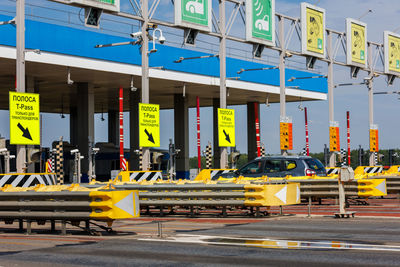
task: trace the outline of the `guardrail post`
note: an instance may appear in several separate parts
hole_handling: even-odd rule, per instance
[[[194,217],[194,207],[192,206],[190,206],[190,217]]]
[[[27,220],[26,223],[27,221],[27,230],[26,234],[29,235],[32,233],[31,226],[31,220]]]
[[[312,199],[313,198],[309,197],[308,210],[308,216],[306,217],[311,217],[311,213]]]
[[[255,213],[255,217],[257,217],[257,218],[261,217],[260,214],[260,207],[258,206],[257,205]]]
[[[51,220],[51,231],[54,232],[55,230],[55,220]]]
[[[160,217],[163,217],[164,215],[163,206],[160,206]]]
[[[23,219],[19,219],[19,230],[22,231],[23,231]]]
[[[279,215],[282,216],[283,214],[283,206],[280,206],[280,211]]]
[[[66,235],[66,222],[67,221],[63,220],[61,222],[61,235]]]
[[[163,237],[162,228],[162,222],[160,221],[158,221],[158,237],[161,238]]]
[[[222,209],[222,215],[221,213],[222,217],[227,217],[227,215],[226,206],[223,206]]]
[[[88,232],[90,232],[90,224],[89,220],[86,220],[85,223],[85,230]]]

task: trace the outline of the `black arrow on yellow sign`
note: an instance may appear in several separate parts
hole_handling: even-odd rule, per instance
[[[28,128],[25,129],[19,122],[17,126],[23,133],[23,135],[22,136],[28,139],[32,140],[32,137],[31,136]]]
[[[228,135],[224,129],[223,132],[225,136],[225,138],[227,142],[231,143],[230,139],[229,134]]]
[[[151,143],[155,144],[154,138],[153,138],[152,133],[149,133],[146,128],[144,131],[148,137],[148,141],[153,142]]]

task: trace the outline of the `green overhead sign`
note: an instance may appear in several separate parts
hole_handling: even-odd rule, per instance
[[[200,30],[205,31],[211,31],[211,4],[212,6],[211,0],[175,0],[175,24],[186,27]]]
[[[120,0],[51,0],[49,1],[57,2],[65,4],[72,5],[80,7],[89,7],[98,8],[106,11],[119,12],[120,10]]]
[[[260,43],[271,46],[274,46],[275,38],[275,0],[246,0],[246,39],[253,42]]]

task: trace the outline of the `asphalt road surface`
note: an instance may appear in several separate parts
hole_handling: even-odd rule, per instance
[[[296,216],[284,216],[280,217],[255,219],[235,218],[224,219],[214,218],[206,218],[194,219],[174,217],[168,218],[146,218],[118,221],[114,227],[115,233],[107,233],[99,228],[95,229],[103,235],[88,235],[70,226],[68,235],[64,236],[48,232],[44,226],[34,226],[35,234],[29,236],[18,232],[12,227],[0,224],[0,266],[7,266],[210,266],[233,265],[250,266],[254,265],[265,266],[400,266],[400,232],[398,219],[366,218],[336,219],[329,217],[320,217],[308,218]],[[158,237],[158,221],[162,222],[162,237]]]

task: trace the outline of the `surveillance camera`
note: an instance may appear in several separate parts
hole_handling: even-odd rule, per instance
[[[0,153],[5,152],[7,152],[7,148],[1,148],[0,151]]]
[[[97,148],[93,148],[93,150],[92,148],[93,152],[97,152],[101,149]]]
[[[133,33],[130,34],[132,38],[137,38],[141,37],[142,33],[141,31]]]
[[[372,80],[373,77],[371,76],[366,77],[364,79],[365,81],[369,81]]]
[[[159,40],[160,44],[164,44],[166,39],[162,34],[159,38]]]
[[[72,154],[77,153],[80,151],[78,149],[74,149],[69,152]]]

